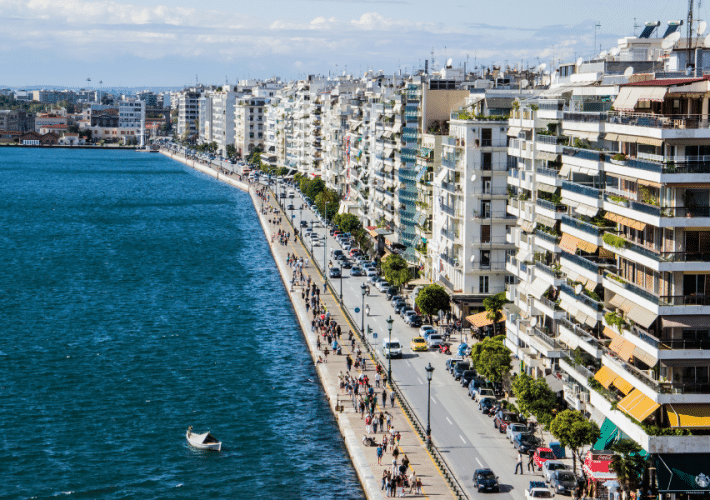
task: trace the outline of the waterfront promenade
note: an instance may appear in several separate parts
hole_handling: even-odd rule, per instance
[[[292,270],[287,263],[288,254],[310,260],[307,250],[300,242],[294,242],[292,227],[286,223],[288,216],[281,212],[264,214],[262,208],[272,207],[280,211],[272,194],[267,191],[265,201],[256,194],[257,187],[238,180],[234,177],[218,173],[216,169],[195,160],[187,160],[179,154],[162,151],[168,156],[217,179],[245,191],[249,192],[260,220],[285,286],[289,291],[292,303],[326,394],[362,485],[368,499],[385,498],[381,480],[383,471],[392,468],[393,455],[390,447],[378,466],[376,447],[363,445],[363,438],[366,434],[365,421],[353,406],[349,396],[340,391],[338,374],[347,372],[346,355],[355,356],[354,352],[360,347],[366,357],[368,353],[358,338],[353,349],[347,339],[349,330],[356,330],[355,325],[349,324],[335,297],[329,292],[320,294],[321,302],[330,314],[331,319],[341,326],[343,332],[342,341],[343,351],[341,356],[331,354],[325,363],[319,363],[319,357],[324,357],[324,353],[318,350],[317,334],[311,331],[311,315],[306,309],[300,287],[290,288]],[[415,472],[422,482],[422,494],[417,495],[406,488],[406,495],[430,498],[450,498],[455,496],[397,401],[392,409],[388,395],[384,406],[380,396],[375,414],[389,412],[394,429],[401,434],[398,461],[400,465],[405,453],[410,462],[408,476]],[[311,264],[304,272],[322,289],[323,278],[318,269]],[[292,234],[288,245],[280,245],[277,238],[271,239],[281,228]],[[364,372],[371,381],[375,380],[375,359],[369,358]],[[272,222],[280,215],[284,223],[278,226]],[[381,443],[383,433],[378,431],[377,441]],[[352,370],[353,375],[358,376],[360,371]],[[381,395],[381,387],[376,394]]]

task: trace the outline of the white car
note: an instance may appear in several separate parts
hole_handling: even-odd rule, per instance
[[[443,338],[441,335],[437,334],[432,334],[428,336],[427,340],[427,344],[431,350],[432,347],[433,348],[438,348],[443,342]]]
[[[562,470],[569,469],[569,466],[558,460],[548,460],[543,463],[542,472],[546,482],[550,482],[553,473],[558,470]]]
[[[376,285],[376,287],[379,291],[383,292],[386,291],[389,287],[390,286],[388,282],[384,280],[380,280]]]
[[[433,326],[426,324],[428,325],[422,325],[419,330],[420,337],[421,336],[425,338],[428,331],[436,332],[436,330]]]
[[[365,268],[365,275],[368,277],[377,275],[377,270],[373,268]]]
[[[512,423],[507,426],[506,431],[506,437],[512,442],[515,434],[528,431],[528,427],[524,424]]]

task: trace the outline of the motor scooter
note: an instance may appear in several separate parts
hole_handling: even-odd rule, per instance
[[[446,354],[450,355],[451,353],[450,345],[445,343],[439,345],[439,353]]]

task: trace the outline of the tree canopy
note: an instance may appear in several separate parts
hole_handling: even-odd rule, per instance
[[[420,290],[415,302],[421,313],[430,317],[437,314],[440,311],[447,311],[450,307],[450,297],[443,287],[439,285],[433,284],[424,287]]]
[[[517,406],[524,415],[534,415],[538,422],[547,427],[553,419],[553,411],[556,405],[556,395],[550,388],[544,379],[535,379],[523,373],[516,377],[512,384],[514,394],[517,399]]]
[[[320,213],[325,215],[328,221],[332,221],[334,217],[338,214],[340,202],[340,196],[338,192],[334,190],[326,188],[315,197],[314,201]]]
[[[325,182],[321,178],[309,179],[306,177],[300,177],[299,186],[301,191],[304,195],[314,201],[318,195],[326,189]]]
[[[611,471],[615,472],[620,484],[633,490],[637,489],[641,480],[645,467],[645,458],[639,454],[643,450],[639,444],[630,439],[621,439],[609,448],[618,454],[613,457],[609,467]]]
[[[505,292],[500,292],[500,293],[487,297],[483,301],[483,305],[488,314],[486,315],[487,319],[494,322],[493,325],[494,335],[496,332],[496,325],[502,318],[502,309],[507,301]]]
[[[568,409],[561,412],[552,420],[549,427],[551,432],[559,441],[562,445],[571,449],[573,457],[573,468],[576,473],[576,460],[579,456],[581,462],[582,458],[579,454],[579,449],[585,446],[593,444],[599,438],[600,430],[596,423],[588,419],[581,413],[575,410]]]
[[[407,263],[404,258],[397,254],[389,254],[381,263],[381,268],[387,281],[394,286],[401,286],[412,278],[411,277]]]
[[[342,214],[337,214],[333,219],[334,224],[343,232],[351,233],[352,235],[356,234],[358,230],[362,229],[362,224],[360,220],[356,215],[348,213]]]
[[[472,362],[473,366],[479,374],[483,375],[487,380],[500,383],[512,367],[511,352],[504,344],[505,337],[502,335],[497,337],[487,338],[473,345],[471,353]]]

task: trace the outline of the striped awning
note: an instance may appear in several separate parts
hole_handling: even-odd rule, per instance
[[[488,311],[483,312],[472,315],[466,317],[466,320],[470,323],[472,327],[476,328],[480,328],[485,326],[492,325],[494,322],[487,317]],[[500,321],[505,321],[506,317],[504,313],[501,313],[502,317]]]
[[[631,393],[620,401],[617,405],[617,409],[621,410],[638,421],[642,422],[661,406],[638,389],[634,389]]]
[[[596,216],[600,208],[592,207],[581,203],[575,208],[575,212],[588,217],[592,218]]]
[[[617,377],[612,383],[613,386],[617,388],[623,393],[627,395],[634,389],[633,384],[632,384],[621,377]]]
[[[559,174],[562,178],[567,178],[571,170],[571,167],[568,165],[564,164],[561,168]]]
[[[661,139],[652,138],[644,137],[638,137],[637,139],[637,143],[659,147],[663,145],[663,140]]]
[[[642,307],[637,305],[636,305],[627,312],[627,318],[633,321],[637,324],[647,329],[655,322],[657,318],[657,314]]]
[[[574,255],[576,252],[579,239],[572,236],[568,234],[563,234],[563,235],[559,244],[560,248],[561,248]]]
[[[523,220],[521,227],[524,232],[531,233],[535,228],[535,223],[531,222],[532,221]]]
[[[540,299],[550,286],[550,284],[546,281],[541,278],[536,278],[532,284],[529,289],[529,293],[535,297],[535,298]]]
[[[606,219],[632,228],[641,231],[645,230],[646,224],[626,217],[609,212],[604,215]]]
[[[544,225],[550,228],[554,227],[556,223],[555,219],[539,214],[535,216],[535,220],[536,222]]]
[[[559,155],[543,151],[538,151],[537,154],[537,158],[540,159],[554,162],[558,161],[560,157]]]
[[[574,254],[577,248],[587,253],[592,253],[597,252],[598,246],[593,243],[589,242],[568,234],[567,233],[563,233],[562,241],[560,243],[560,247],[566,250],[569,248],[574,250],[568,252]],[[567,242],[565,242],[567,246],[563,246],[563,242],[567,237]]]
[[[654,367],[657,364],[658,360],[651,354],[638,347],[635,347],[633,353],[633,357],[641,361],[650,367]]]
[[[710,428],[710,405],[690,404],[667,404],[665,408],[671,428]]]
[[[517,137],[519,133],[520,133],[522,129],[518,127],[510,127],[507,132],[507,136],[512,137]]]
[[[538,190],[543,191],[549,193],[553,193],[557,190],[556,186],[549,185],[547,184],[539,183],[537,187]]]

